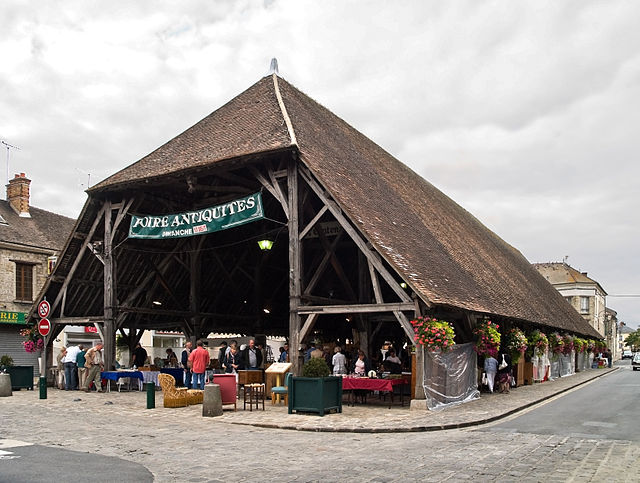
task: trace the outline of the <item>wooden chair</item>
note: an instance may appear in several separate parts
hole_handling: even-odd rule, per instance
[[[271,388],[271,392],[272,404],[275,404],[276,400],[276,396],[279,395],[284,396],[284,402],[286,406],[288,403],[288,388],[290,379],[293,373],[289,372],[285,374],[284,386],[275,386]]]
[[[186,388],[175,388],[175,378],[171,375],[162,373],[158,375],[158,380],[163,392],[164,408],[170,408],[183,407],[188,406],[188,394]]]

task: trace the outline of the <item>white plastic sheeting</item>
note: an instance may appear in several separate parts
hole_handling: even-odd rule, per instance
[[[548,353],[546,352],[541,356],[536,355],[532,356],[531,360],[533,367],[533,380],[537,382],[541,382],[549,379],[550,375],[550,361],[548,357]]]
[[[448,407],[478,399],[480,395],[477,385],[477,358],[473,343],[454,345],[450,350],[444,353],[440,352],[431,352],[425,351],[424,364],[424,377],[423,384],[427,405],[430,410],[441,410]]]
[[[560,371],[560,377],[569,376],[575,374],[575,352],[573,351],[567,355],[561,353],[559,359],[560,363],[559,369]]]

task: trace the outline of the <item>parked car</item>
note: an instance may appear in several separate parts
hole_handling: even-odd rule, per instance
[[[634,371],[639,369],[640,367],[640,352],[636,352],[633,357],[632,362],[632,366]]]
[[[632,351],[630,350],[624,350],[622,355],[622,359],[632,359],[633,355]]]

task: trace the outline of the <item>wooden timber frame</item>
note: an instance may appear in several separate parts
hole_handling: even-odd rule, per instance
[[[288,234],[288,327],[284,335],[288,335],[294,373],[301,373],[302,357],[298,348],[313,335],[314,328],[320,319],[341,314],[352,317],[359,337],[358,346],[368,352],[371,337],[380,329],[381,321],[373,328],[367,316],[385,316],[396,320],[409,341],[413,340],[413,328],[408,320],[429,309],[430,304],[400,286],[402,281],[349,219],[343,210],[300,160],[295,150],[281,157],[277,167],[269,162],[252,165],[245,171],[253,176],[253,183],[271,195],[274,206],[280,206]],[[62,283],[52,303],[52,312],[59,314],[52,319],[54,339],[65,325],[94,325],[103,339],[105,367],[113,367],[116,357],[115,336],[120,333],[131,351],[146,329],[180,328],[187,338],[194,341],[217,329],[211,319],[230,318],[242,324],[246,333],[260,333],[260,321],[251,316],[207,311],[202,299],[205,285],[202,259],[206,236],[177,239],[172,246],[151,262],[121,258],[116,249],[127,242],[125,221],[148,194],[92,201],[100,204],[89,230],[81,235],[77,229],[71,238],[80,241],[80,247],[65,276],[53,274],[52,279]],[[82,258],[88,256],[97,261],[102,270],[102,313],[83,316],[68,315],[68,289],[75,279],[91,279],[87,274],[80,276],[78,272]],[[217,276],[240,293],[238,278],[251,278],[242,265],[243,255],[238,255],[238,261],[231,268],[215,251],[210,255],[215,263]],[[357,290],[353,286],[336,248],[346,243],[356,248],[358,265]],[[331,268],[344,296],[338,299],[318,296],[314,292]],[[313,230],[316,235],[317,260],[304,269],[304,250],[308,237]],[[150,266],[132,280],[122,281],[121,270],[133,262]],[[158,290],[166,294],[178,308],[164,309],[151,308],[151,301]],[[320,224],[329,221],[338,223],[340,230],[332,241],[320,230],[314,230]],[[184,303],[185,295],[177,292],[174,287],[188,276],[188,303]],[[147,318],[161,314],[178,322],[146,322]],[[238,183],[251,184],[233,173],[225,172],[224,179]],[[90,289],[85,289],[87,299],[96,299]],[[422,352],[418,350],[416,354],[421,368]],[[415,397],[424,398],[422,391],[416,391]],[[185,274],[176,279],[177,269]],[[252,281],[259,286],[259,277]],[[213,305],[220,305],[217,297]]]

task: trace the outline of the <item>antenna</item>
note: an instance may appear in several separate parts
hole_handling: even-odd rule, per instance
[[[9,164],[10,148],[20,150],[20,148],[16,146],[12,145],[8,143],[3,140],[0,140],[0,143],[5,146],[6,146],[7,153],[6,162],[6,179],[7,185],[9,182]]]

